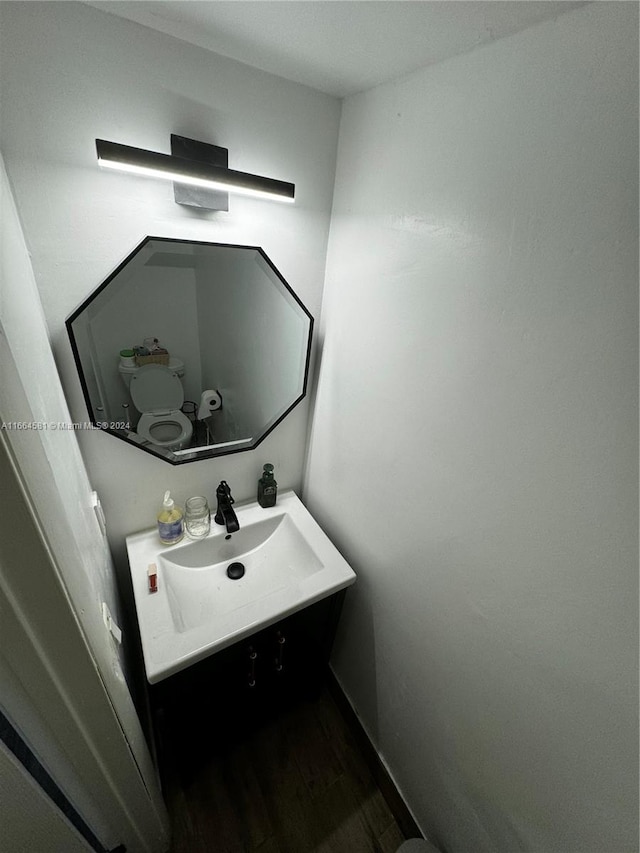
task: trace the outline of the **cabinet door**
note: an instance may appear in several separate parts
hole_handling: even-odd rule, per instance
[[[223,743],[225,739],[264,720],[298,697],[315,695],[321,688],[343,595],[339,593],[304,609],[246,638],[150,688],[150,692],[158,749],[161,755],[201,751],[205,742]]]

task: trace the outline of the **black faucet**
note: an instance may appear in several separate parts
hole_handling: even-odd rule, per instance
[[[226,526],[227,533],[231,534],[238,531],[240,527],[237,517],[232,507],[234,500],[231,494],[230,487],[226,481],[222,480],[216,490],[217,510],[214,519],[217,524]]]

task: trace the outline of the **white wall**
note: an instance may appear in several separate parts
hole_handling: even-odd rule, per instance
[[[1,3],[1,86],[0,142],[25,231],[61,377],[74,420],[86,421],[86,413],[64,326],[64,318],[96,287],[147,234],[262,246],[314,316],[319,314],[331,204],[340,103],[333,99],[89,7],[71,3]],[[86,432],[80,438],[91,479],[103,499],[115,558],[122,567],[125,534],[153,525],[163,491],[170,487],[178,502],[197,492],[213,498],[218,481],[227,479],[237,500],[254,497],[263,462],[274,462],[281,487],[300,488],[309,408],[305,400],[255,451],[174,467],[107,435]],[[174,204],[172,185],[98,170],[94,139],[98,137],[168,153],[171,132],[229,147],[230,167],[295,182],[296,205],[284,205],[238,197],[230,199],[230,212],[202,213]]]
[[[305,493],[309,505],[360,574],[348,599],[332,664],[423,828],[450,853],[527,850],[590,853],[637,851],[637,587],[638,47],[637,4],[597,3],[344,102],[322,324],[325,339]]]
[[[19,219],[0,156],[0,425],[0,618],[2,653],[0,657],[0,703],[60,786],[109,849],[127,838],[130,849],[148,853],[165,849],[167,817],[151,757],[121,666],[120,648],[101,617],[103,601],[119,622],[118,603],[111,556],[93,508],[91,488],[74,432],[60,427],[71,422],[47,337],[47,329]]]
[[[91,503],[91,487],[74,431],[49,427],[70,423],[70,418],[47,337],[47,329],[27,251],[3,162],[0,155],[0,219],[2,223],[0,262],[0,333],[11,354],[11,361],[5,358],[0,364],[0,378],[2,421],[10,424],[12,420],[33,422],[40,428],[30,430],[8,429],[7,435],[38,510],[51,547],[67,573],[65,585],[78,610],[86,632],[95,645],[102,646],[103,661],[110,670],[119,670],[119,651],[111,642],[105,640],[102,626],[91,619],[91,612],[100,612],[101,602],[105,601],[113,614],[118,618],[118,602],[110,554]],[[22,393],[26,395],[29,408],[21,412],[18,407]]]

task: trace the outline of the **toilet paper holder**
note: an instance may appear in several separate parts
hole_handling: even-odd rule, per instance
[[[198,411],[197,419],[202,420],[207,417],[213,412],[222,409],[222,398],[220,392],[216,390],[210,389],[203,392],[201,396]]]

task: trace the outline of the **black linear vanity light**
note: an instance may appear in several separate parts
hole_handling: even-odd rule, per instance
[[[96,139],[98,162],[103,167],[126,172],[171,180],[176,184],[187,185],[203,189],[236,193],[293,203],[296,185],[287,182],[233,170],[227,167],[227,149],[172,134],[172,154],[168,155],[100,139]],[[203,207],[209,207],[208,203],[186,201],[178,197],[178,191],[176,187],[176,201]],[[227,209],[225,202],[220,205],[213,203],[209,209]],[[184,152],[189,152],[190,156],[179,156]]]

